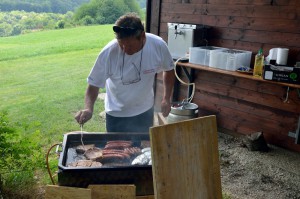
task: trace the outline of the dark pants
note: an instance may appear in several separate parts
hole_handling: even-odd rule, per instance
[[[154,109],[152,108],[147,111],[139,115],[131,117],[115,117],[108,114],[106,114],[106,128],[107,132],[149,132],[149,128],[153,125]]]

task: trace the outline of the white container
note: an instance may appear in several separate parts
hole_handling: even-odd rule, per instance
[[[204,65],[209,66],[210,62],[210,55],[212,51],[219,51],[226,50],[226,48],[217,47],[213,46],[201,46],[199,47],[190,47],[189,50],[189,62],[195,64]]]
[[[173,59],[177,59],[180,58],[185,57],[188,51],[189,47],[193,46],[194,36],[194,29],[196,29],[196,25],[185,24],[169,23],[168,24],[168,47],[172,56]]]
[[[228,50],[220,51],[212,51],[211,54],[211,61],[209,66],[221,69],[227,70],[234,71],[241,67],[250,67],[252,52],[250,51],[239,50],[233,49],[226,49]]]

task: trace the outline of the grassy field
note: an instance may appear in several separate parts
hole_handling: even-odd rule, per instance
[[[82,27],[62,30],[43,31],[14,37],[0,38],[0,111],[6,110],[11,122],[21,126],[26,124],[26,134],[39,129],[44,137],[44,144],[47,145],[62,141],[62,136],[64,133],[76,130],[80,130],[79,126],[74,119],[74,115],[79,109],[83,108],[85,88],[87,87],[86,78],[99,52],[106,43],[114,37],[110,25]],[[84,126],[84,131],[104,131],[105,127],[101,121],[98,115],[104,108],[101,101],[96,104],[94,118]]]

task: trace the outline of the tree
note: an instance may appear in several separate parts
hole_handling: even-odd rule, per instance
[[[17,35],[21,34],[22,30],[22,27],[18,24],[14,26],[13,25],[13,29],[11,35]]]
[[[4,11],[6,12],[16,10],[22,11],[23,10],[29,12],[37,12],[39,13],[44,12],[65,13],[68,11],[73,11],[83,3],[89,2],[89,0],[0,0],[0,11]]]
[[[62,20],[57,23],[57,28],[62,29],[64,29],[65,25],[65,22]]]
[[[128,6],[130,11],[133,12],[138,13],[136,14],[141,15],[141,10],[140,6],[137,2],[136,0],[126,0],[125,2],[127,6]]]
[[[80,21],[88,16],[89,16],[94,19],[94,23],[99,24],[111,24],[115,22],[120,16],[128,12],[134,12],[138,14],[142,13],[140,8],[136,0],[91,0],[91,2],[83,5],[77,9],[74,15],[74,20],[79,22]]]
[[[96,16],[96,7],[94,6],[90,3],[88,4],[84,4],[78,9],[77,10],[74,15],[74,19],[75,21],[79,21],[84,18],[84,17],[89,16],[93,18],[97,17]]]
[[[74,26],[73,17],[73,12],[70,11],[65,14],[45,13],[40,13],[20,11],[14,11],[10,12],[0,12],[0,37],[8,36],[17,35],[28,32],[39,30],[48,29],[61,28],[72,27]]]
[[[98,19],[100,18],[104,19],[101,21],[99,21],[95,20],[99,23],[97,24],[112,24],[122,15],[127,12],[130,12],[130,10],[128,6],[124,3],[124,0],[97,0],[102,2],[102,6],[101,4],[98,4],[97,14],[96,18]]]
[[[9,24],[5,22],[3,23],[1,23],[0,26],[0,37],[4,37],[9,36],[11,35],[13,31],[13,27]]]

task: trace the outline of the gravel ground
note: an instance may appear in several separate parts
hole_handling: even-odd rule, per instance
[[[270,152],[249,151],[247,148],[242,146],[242,142],[240,138],[236,138],[226,134],[219,133],[219,149],[221,173],[222,190],[233,199],[300,199],[300,153],[292,152],[269,144]]]

